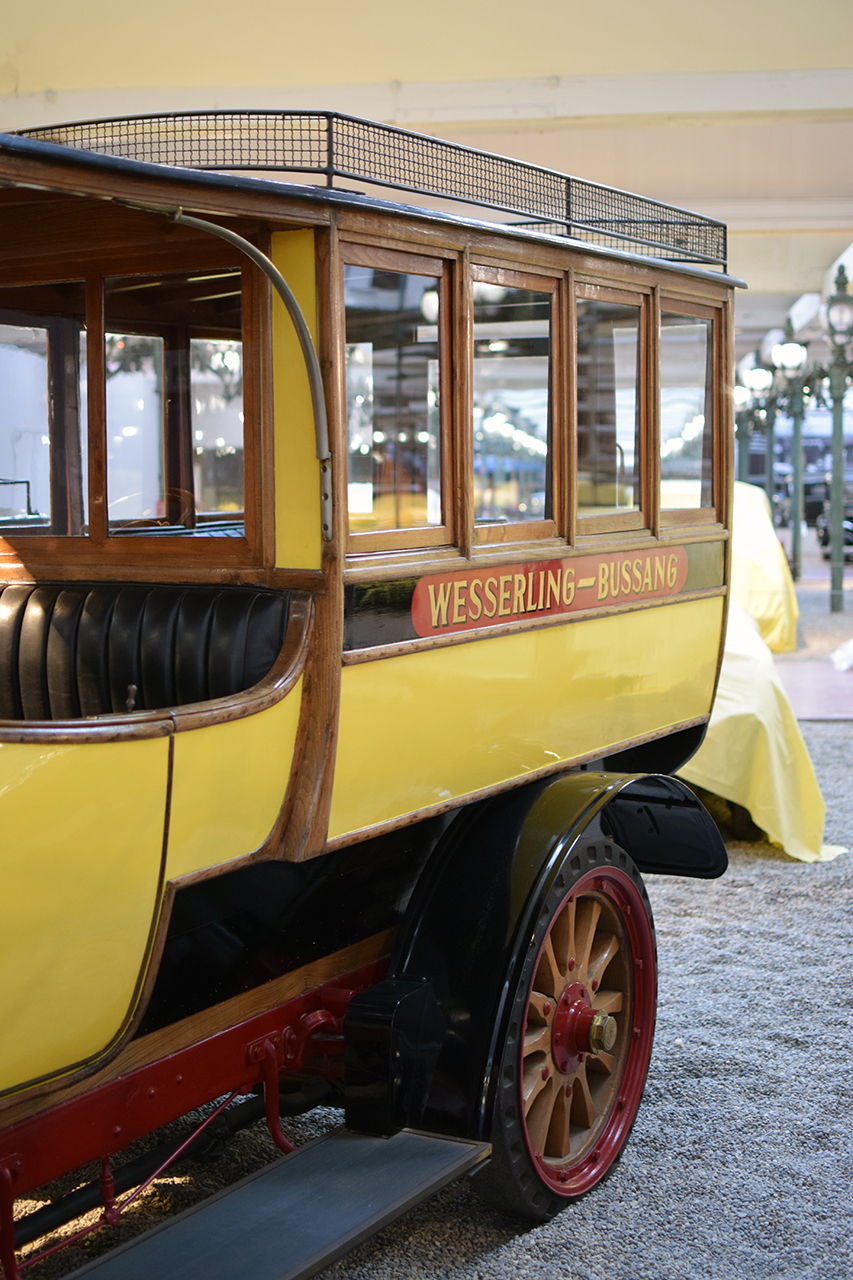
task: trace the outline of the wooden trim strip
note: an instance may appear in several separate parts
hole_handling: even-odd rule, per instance
[[[321,571],[280,569],[266,570],[260,566],[233,568],[223,565],[166,566],[144,563],[112,565],[65,558],[60,562],[27,557],[26,562],[9,551],[3,552],[4,541],[0,538],[0,580],[3,584],[49,582],[118,582],[152,584],[152,574],[156,572],[156,585],[185,585],[204,584],[266,586],[276,589],[291,589],[323,594],[325,590],[325,580]]]
[[[343,556],[340,549],[345,546],[348,516],[345,498],[343,466],[333,467],[336,500],[332,541],[322,543],[322,570],[327,585],[324,594],[315,596],[315,617],[311,648],[305,668],[301,710],[288,785],[277,823],[255,857],[299,861],[322,852],[326,842],[337,742],[340,695],[340,654],[343,643]],[[320,292],[330,297],[330,306],[320,308],[319,348],[330,415],[329,426],[333,457],[345,457],[346,419],[344,354],[345,326],[341,248],[336,221],[331,224],[327,249],[322,259],[326,277]]]
[[[558,536],[557,522],[553,519],[545,519],[537,521],[518,521],[504,524],[494,523],[474,524],[474,543],[477,547],[505,545],[525,540],[536,540],[537,546],[542,539],[552,539]]]
[[[355,243],[342,237],[340,242],[342,262],[351,265],[382,268],[406,274],[424,275],[431,277],[440,277],[443,273],[443,261],[456,256],[451,252],[437,256],[426,256],[419,252],[385,248],[380,237],[372,244]]]
[[[86,324],[88,475],[89,542],[100,548],[107,538],[107,457],[106,394],[104,341],[104,296],[103,279],[99,276],[90,276],[87,281]],[[21,541],[28,543],[29,539],[16,539],[16,546]]]
[[[556,615],[539,619],[535,618],[500,624],[493,627],[407,641],[366,649],[353,649],[342,654],[342,664],[348,666],[428,650],[526,632],[602,617],[612,616],[703,599],[727,595],[726,585],[681,593],[677,595],[640,602],[620,604]]]
[[[647,528],[647,519],[641,504],[640,509],[633,511],[613,512],[606,514],[592,516],[579,514],[577,520],[577,536],[588,534],[640,530]],[[640,487],[642,491],[645,486],[641,465]]]
[[[661,526],[672,527],[685,524],[719,523],[716,509],[712,507],[694,508],[672,508],[660,509]]]
[[[576,275],[576,296],[588,300],[621,303],[632,306],[642,306],[642,299],[650,294],[650,286],[644,282],[617,281],[585,280]]]
[[[647,460],[646,466],[649,488],[649,505],[647,509],[650,529],[655,537],[660,537],[661,529],[660,486],[661,481],[660,458],[660,381],[661,325],[660,290],[657,283],[652,290],[648,328],[650,337],[646,372],[648,392],[647,404],[648,414],[646,437]]]
[[[474,462],[473,457],[473,296],[469,249],[466,245],[460,264],[454,270],[453,305],[453,333],[456,339],[455,350],[451,352],[450,370],[453,387],[452,418],[446,462],[448,489],[448,501],[456,506],[454,531],[460,554],[469,558],[474,538],[473,493]]]
[[[131,740],[156,738],[170,734],[174,727],[172,717],[168,711],[141,712],[136,716],[120,713],[90,719],[46,721],[0,721],[0,743],[43,743],[72,745],[93,742],[107,743]]]
[[[547,292],[555,295],[559,287],[559,278],[554,272],[542,273],[533,273],[490,263],[484,263],[479,260],[479,256],[472,255],[470,270],[472,280],[487,283],[492,283],[512,288],[528,290],[534,292]]]
[[[109,565],[114,575],[118,568],[148,566],[148,579],[153,571],[183,571],[185,581],[188,573],[206,568],[230,571],[228,581],[233,581],[233,572],[253,568],[263,569],[260,557],[255,555],[244,537],[225,537],[171,532],[163,535],[131,534],[119,535],[113,534],[100,543],[92,538],[11,535],[3,540],[3,545],[14,553],[20,562],[30,567],[49,562],[73,565],[78,572],[90,564]],[[90,523],[94,512],[90,510]]]
[[[619,530],[603,535],[577,534],[574,546],[557,537],[522,543],[484,544],[474,548],[468,559],[452,547],[414,552],[404,556],[398,554],[372,558],[362,557],[354,561],[348,556],[343,578],[346,584],[369,583],[406,578],[416,578],[434,573],[449,573],[467,569],[482,570],[501,565],[559,557],[570,560],[575,555],[599,552],[606,554],[631,550],[648,551],[652,537],[651,530],[643,529]],[[729,535],[725,528],[716,523],[712,528],[700,525],[691,529],[677,526],[662,530],[660,538],[655,540],[658,546],[685,545],[696,542],[724,541]]]
[[[564,387],[564,416],[562,445],[564,489],[563,498],[563,533],[569,545],[574,545],[577,537],[578,500],[577,496],[578,446],[577,312],[574,270],[571,266],[565,274],[560,296],[560,308],[564,334],[566,339],[563,343]]]
[[[581,766],[633,747],[658,740],[685,729],[707,723],[710,718],[709,714],[678,722],[649,734],[615,743],[607,747],[606,751],[599,750],[530,771],[521,776],[507,780],[481,790],[463,795],[374,826],[360,829],[328,841],[325,852],[333,852],[368,839],[410,826],[422,821],[514,789],[555,774],[573,772]]]
[[[670,315],[686,315],[713,320],[719,319],[720,308],[712,305],[703,305],[697,302],[695,298],[678,296],[672,289],[665,289],[659,285],[655,285],[656,290],[659,294],[661,312]]]

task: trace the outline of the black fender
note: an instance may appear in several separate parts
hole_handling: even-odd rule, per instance
[[[500,1056],[512,996],[544,902],[578,840],[597,839],[607,851],[609,839],[626,851],[640,870],[708,877],[721,875],[727,866],[725,847],[707,811],[683,783],[669,776],[577,772],[539,781],[467,807],[445,833],[417,883],[395,943],[385,993],[375,988],[352,1001],[347,1017],[347,1052],[358,1087],[359,1106],[347,1106],[347,1124],[374,1132],[389,1132],[406,1125],[459,1137],[488,1139],[494,1098],[494,1068]],[[402,995],[431,1028],[420,1053],[398,1005]],[[373,1067],[365,1071],[368,1056],[359,1054],[359,1041],[370,1039]],[[377,1027],[381,1023],[384,1051],[377,1056]],[[419,1087],[410,1087],[416,1073]]]

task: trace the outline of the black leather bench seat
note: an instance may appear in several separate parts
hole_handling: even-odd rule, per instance
[[[253,686],[269,672],[281,650],[288,616],[289,593],[260,588],[98,583],[44,583],[0,586],[0,719],[55,720],[125,712],[130,685],[136,686],[134,709],[149,711],[229,696]]]

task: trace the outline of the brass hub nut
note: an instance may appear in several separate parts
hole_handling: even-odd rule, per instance
[[[605,1012],[597,1012],[590,1027],[589,1036],[590,1052],[594,1054],[611,1051],[615,1044],[618,1030],[616,1020]]]

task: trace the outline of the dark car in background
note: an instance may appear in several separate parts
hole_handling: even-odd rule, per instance
[[[803,517],[808,525],[814,526],[823,512],[825,501],[828,497],[828,487],[826,474],[822,467],[814,466],[806,466],[803,478]]]
[[[853,559],[853,471],[844,471],[844,518],[843,522],[845,553],[845,559]],[[830,553],[830,474],[826,473],[824,486],[825,494],[822,510],[816,521],[818,541],[823,553],[823,558],[829,560]]]

